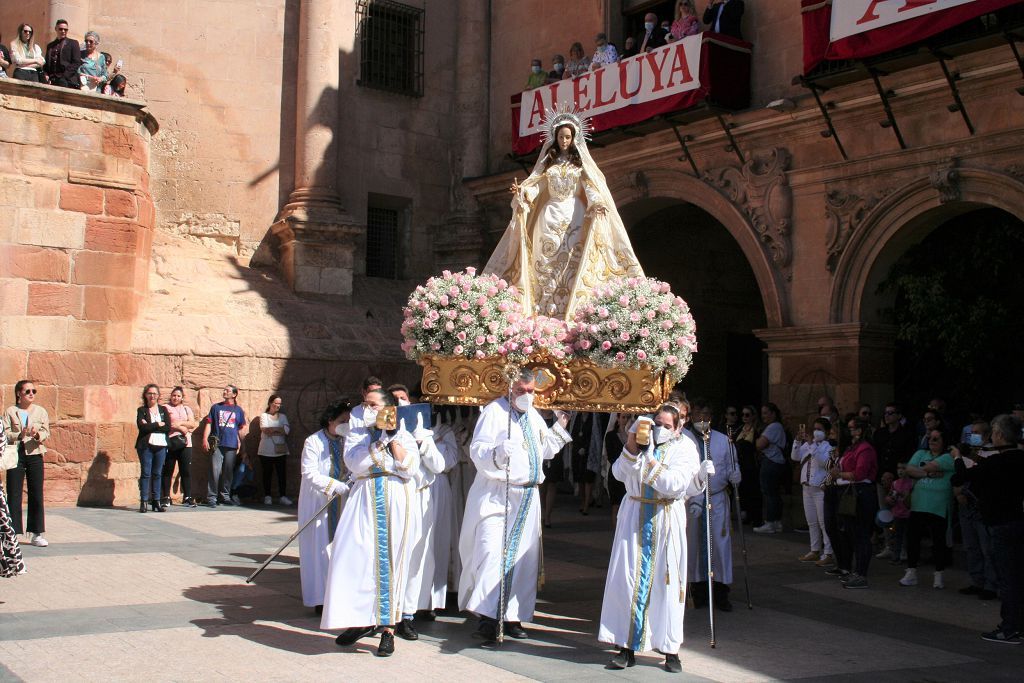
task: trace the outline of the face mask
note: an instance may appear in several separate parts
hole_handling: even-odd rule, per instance
[[[663,444],[671,439],[673,435],[671,430],[661,425],[655,425],[652,430],[652,437],[655,444],[659,445]]]
[[[378,411],[376,408],[366,407],[364,413],[364,423],[368,425],[376,424],[375,423]]]
[[[824,441],[826,436],[824,431],[820,430],[813,430],[813,440],[816,442],[820,442]]]
[[[525,393],[514,398],[514,407],[520,412],[528,412],[532,406],[534,397],[532,393]]]
[[[983,440],[981,434],[971,433],[968,439],[968,444],[974,447],[978,447],[983,445]]]
[[[533,73],[537,74],[541,72],[541,67],[535,65],[531,67]]]
[[[705,421],[697,421],[692,424],[696,430],[702,434],[706,433],[709,427],[709,423]]]
[[[562,73],[564,69],[564,64],[560,63],[556,63],[555,65],[554,63],[554,70],[558,73]]]
[[[645,31],[650,32],[655,28],[655,24],[652,22],[645,22],[644,26],[645,26]]]
[[[348,422],[340,424],[336,429],[336,432],[339,436],[347,438],[350,434],[350,426]]]

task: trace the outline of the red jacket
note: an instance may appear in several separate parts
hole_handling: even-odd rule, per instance
[[[876,452],[871,444],[866,441],[861,441],[849,447],[844,453],[840,460],[839,467],[842,472],[854,472],[853,482],[869,481],[874,482],[877,474],[878,460]]]

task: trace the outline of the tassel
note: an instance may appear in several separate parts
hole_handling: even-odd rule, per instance
[[[666,585],[670,585],[670,576],[668,567],[666,565],[665,578],[665,583]]]

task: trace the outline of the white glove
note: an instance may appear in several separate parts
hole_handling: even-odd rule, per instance
[[[500,469],[504,469],[509,463],[512,458],[517,456],[522,450],[521,444],[516,443],[509,441],[503,441],[497,445],[494,452],[493,461],[496,466]]]
[[[741,475],[740,470],[736,469],[729,472],[728,479],[729,483],[733,485],[738,485],[741,481]]]
[[[706,459],[701,464],[701,469],[708,479],[716,473],[713,461],[710,459]]]
[[[434,433],[432,430],[425,429],[423,423],[423,417],[422,413],[417,413],[417,423],[415,428],[412,433],[415,440],[419,443],[421,443],[428,438],[433,437]]]
[[[629,428],[629,433],[636,434],[638,426],[640,422],[647,422],[651,423],[652,428],[654,424],[654,420],[650,417],[646,415],[642,415],[637,418]]]

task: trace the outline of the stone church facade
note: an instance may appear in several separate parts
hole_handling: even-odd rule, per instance
[[[531,57],[549,61],[579,39],[590,54],[595,33],[606,30],[616,41],[636,14],[667,3],[609,0],[563,3],[494,1],[245,0],[111,3],[98,0],[30,0],[0,7],[0,33],[7,39],[26,20],[45,43],[57,18],[69,19],[73,36],[95,29],[105,51],[124,59],[130,87],[125,101],[0,79],[0,398],[9,406],[16,379],[34,379],[55,426],[47,461],[47,498],[52,504],[122,505],[137,500],[134,410],[144,383],[185,387],[188,402],[203,414],[229,381],[242,389],[240,404],[255,418],[272,392],[281,393],[293,422],[292,451],[297,453],[327,395],[353,391],[365,373],[415,384],[418,370],[399,353],[400,308],[412,286],[440,269],[482,265],[509,220],[508,187],[531,160],[510,157],[511,96],[523,89]],[[646,271],[671,282],[696,312],[701,348],[686,388],[722,400],[776,400],[787,414],[804,415],[826,391],[847,407],[862,399],[877,404],[892,397],[894,329],[884,322],[878,284],[899,257],[944,221],[982,207],[996,207],[1024,220],[1022,69],[1008,43],[980,46],[952,58],[961,110],[950,111],[951,85],[935,60],[886,72],[881,93],[869,76],[834,85],[823,95],[827,121],[810,90],[793,78],[802,72],[800,1],[748,3],[743,26],[751,47],[750,107],[686,120],[683,139],[668,125],[600,139],[594,149]],[[205,486],[205,457],[194,458],[194,486]]]

